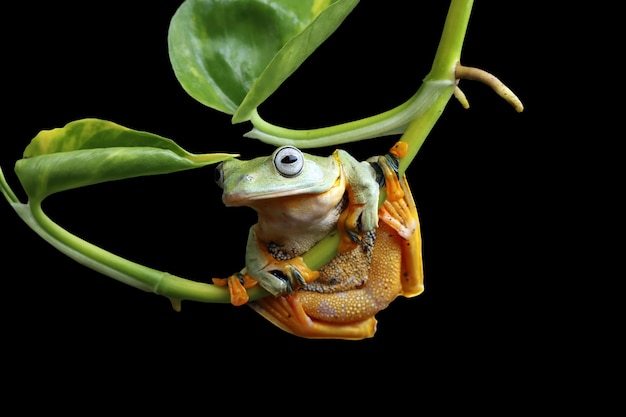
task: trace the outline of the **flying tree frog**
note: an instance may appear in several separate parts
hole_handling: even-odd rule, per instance
[[[257,212],[258,222],[250,228],[246,247],[245,268],[228,278],[213,278],[215,284],[228,285],[233,305],[248,304],[261,315],[282,329],[299,336],[313,338],[360,339],[373,336],[376,329],[375,315],[399,295],[410,297],[422,293],[423,287],[420,232],[416,208],[405,178],[397,175],[397,158],[406,152],[403,142],[398,142],[387,155],[359,161],[342,149],[327,157],[307,154],[292,146],[284,146],[275,150],[272,155],[245,161],[233,159],[222,162],[216,169],[216,183],[224,189],[222,199],[226,206],[249,206]],[[309,270],[301,256],[336,228],[341,236],[338,254],[318,271]],[[248,303],[246,289],[258,283],[272,295]],[[386,199],[381,207],[379,201],[381,187],[385,187]]]

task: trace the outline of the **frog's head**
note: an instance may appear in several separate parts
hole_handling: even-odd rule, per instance
[[[216,168],[215,174],[216,182],[223,190],[223,201],[226,206],[247,206],[250,201],[325,192],[339,182],[341,171],[340,165],[333,156],[321,157],[304,153],[292,146],[284,146],[277,149],[269,156],[259,157],[246,161],[231,159],[222,162]]]

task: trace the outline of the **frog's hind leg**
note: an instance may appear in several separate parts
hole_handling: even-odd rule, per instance
[[[417,208],[405,176],[399,179],[395,172],[387,165],[383,170],[385,174],[385,181],[388,192],[387,197],[379,213],[380,219],[394,229],[403,238],[402,247],[402,269],[401,273],[402,289],[402,296],[411,297],[421,294],[424,290],[423,279],[423,266],[421,233]]]
[[[298,294],[290,294],[276,297],[270,296],[248,303],[256,312],[275,325],[285,331],[300,337],[311,338],[358,340],[371,337],[375,334],[377,321],[373,316],[363,320],[346,323],[334,323],[316,320],[308,316],[298,299]]]

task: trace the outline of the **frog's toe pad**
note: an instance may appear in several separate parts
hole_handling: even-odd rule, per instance
[[[253,287],[258,282],[246,274],[236,273],[227,278],[212,278],[212,282],[216,285],[221,286],[228,286],[232,305],[236,306],[240,306],[247,303],[249,299],[247,292],[247,288]]]
[[[274,278],[265,282],[264,288],[275,296],[293,292],[318,278],[320,272],[312,270],[307,266],[302,257],[296,257],[286,261],[275,261],[266,268],[267,277]]]

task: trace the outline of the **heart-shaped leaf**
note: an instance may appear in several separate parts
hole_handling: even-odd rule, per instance
[[[41,201],[47,196],[56,192],[103,182],[148,175],[162,174],[200,167],[219,162],[238,155],[220,153],[208,154],[191,154],[170,140],[151,133],[129,129],[111,122],[97,119],[82,119],[68,124],[63,128],[41,131],[25,149],[24,159],[17,161],[15,168],[16,174],[30,199]]]
[[[188,94],[205,105],[233,116],[233,124],[249,120],[253,111],[275,91],[304,61],[314,50],[332,34],[357,4],[359,0],[186,0],[172,17],[168,37],[169,56],[177,79]]]

